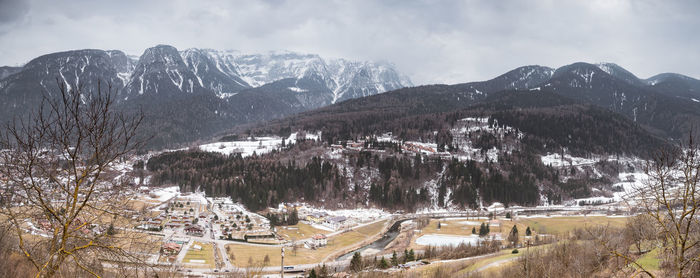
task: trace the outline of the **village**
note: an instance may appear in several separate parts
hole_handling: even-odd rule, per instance
[[[281,226],[273,227],[267,218],[257,213],[250,212],[243,205],[233,202],[230,198],[216,197],[207,197],[201,192],[180,192],[177,187],[154,188],[140,187],[134,190],[134,209],[127,212],[133,226],[121,226],[121,222],[109,227],[76,221],[73,225],[80,228],[85,235],[106,233],[115,234],[136,232],[142,234],[143,245],[138,247],[139,253],[146,254],[145,261],[157,265],[174,267],[179,270],[189,272],[220,270],[225,271],[232,271],[240,266],[231,252],[232,246],[238,246],[249,249],[258,246],[279,249],[286,246],[290,248],[302,248],[311,251],[323,248],[327,245],[328,236],[349,231],[358,225],[387,217],[387,213],[380,212],[370,213],[368,218],[363,212],[348,212],[337,214],[322,209],[314,208],[304,203],[282,204],[277,208],[270,208],[269,212],[283,214],[287,214],[294,210],[299,215],[299,224],[292,227]],[[25,228],[34,235],[46,236],[55,228],[53,223],[38,219],[28,219]]]

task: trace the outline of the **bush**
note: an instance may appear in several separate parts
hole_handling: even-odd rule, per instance
[[[519,250],[518,249],[514,249],[513,251],[512,249],[512,254],[518,254],[519,252]]]

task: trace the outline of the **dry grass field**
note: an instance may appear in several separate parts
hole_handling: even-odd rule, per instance
[[[308,224],[302,223],[301,222],[296,225],[290,226],[285,226],[277,227],[277,232],[281,235],[287,240],[296,240],[305,238],[309,238],[316,234],[327,234],[331,232],[325,230],[317,229]]]
[[[597,226],[603,226],[607,225],[619,228],[623,227],[627,221],[626,217],[589,216],[588,216],[572,216],[568,217],[544,217],[520,218],[516,221],[523,226],[528,226],[538,233],[543,234],[564,235],[576,229]]]
[[[329,256],[354,244],[361,242],[367,238],[377,234],[381,231],[386,221],[382,221],[355,229],[351,231],[339,234],[328,238],[328,245],[324,247],[314,250],[307,249],[301,246],[298,247],[296,253],[289,247],[285,248],[285,265],[317,263],[321,262]],[[281,265],[280,257],[281,247],[275,247],[253,246],[240,244],[226,244],[227,252],[232,263],[239,267],[248,267],[250,258],[256,265],[263,261],[266,255],[269,257],[270,261],[269,265]]]
[[[215,262],[213,250],[211,244],[203,243],[194,241],[192,245],[188,250],[183,260],[183,263],[188,264],[192,264],[192,266],[196,266],[201,265],[202,268],[215,268]],[[201,250],[194,249],[195,245],[201,246]],[[195,260],[194,262],[191,260]],[[204,262],[197,262],[202,261]]]

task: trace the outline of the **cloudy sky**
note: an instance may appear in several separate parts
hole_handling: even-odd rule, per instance
[[[398,0],[376,1],[302,1],[298,0],[238,1],[195,1],[173,0],[137,1],[49,0],[0,0],[0,65],[20,65],[37,56],[52,52],[82,48],[119,49],[138,56],[147,48],[159,44],[170,44],[180,49],[191,48],[237,49],[246,52],[262,52],[270,50],[287,50],[360,60],[385,60],[393,63],[417,84],[438,83],[455,83],[488,79],[518,66],[536,64],[556,67],[578,61],[593,62],[607,61],[617,63],[643,78],[662,72],[677,72],[700,79],[700,1],[638,1],[608,0],[578,1],[418,1]]]

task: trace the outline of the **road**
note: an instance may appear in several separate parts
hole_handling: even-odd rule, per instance
[[[281,244],[260,244],[219,239],[213,237],[210,226],[211,220],[207,219],[201,219],[205,223],[201,223],[205,228],[205,233],[202,237],[186,235],[181,229],[170,232],[164,232],[166,238],[175,236],[191,239],[183,247],[177,257],[177,265],[182,265],[182,261],[187,251],[195,241],[205,244],[212,244],[223,256],[224,267],[220,269],[215,273],[213,269],[197,269],[184,267],[182,273],[188,273],[205,275],[210,274],[220,274],[223,272],[242,272],[246,269],[236,267],[231,263],[225,250],[226,244],[236,244],[249,246],[253,248],[262,246],[269,247],[278,247],[289,246],[289,243]],[[322,262],[309,264],[287,265],[293,267],[294,270],[308,270],[323,264],[330,268],[346,268],[349,264],[350,260],[336,261],[328,261],[339,255],[341,255],[361,247],[369,243],[363,241],[358,247],[354,245],[349,248],[342,249],[324,258]],[[390,220],[379,235],[383,234],[396,221],[421,217],[458,217],[465,216],[465,213],[438,213],[429,215],[423,214],[415,214],[393,215],[392,217],[382,218],[353,227],[352,230],[383,221]],[[280,266],[269,266],[262,269],[267,272],[274,272],[279,271]],[[327,236],[331,237],[345,232],[345,230],[330,233]],[[215,207],[210,210],[221,218],[220,212]],[[386,254],[378,257],[390,258],[392,254]],[[448,262],[457,260],[447,260],[438,262]],[[475,259],[481,257],[465,258],[466,259]],[[311,238],[298,240],[301,242]]]
[[[473,272],[481,272],[489,268],[498,266],[502,264],[517,260],[518,259],[521,257],[512,257],[514,258],[509,258],[492,262],[477,269]]]

